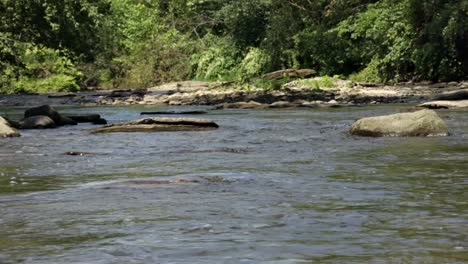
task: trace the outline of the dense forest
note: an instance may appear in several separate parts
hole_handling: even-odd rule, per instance
[[[167,82],[190,79],[205,80],[229,80],[245,82],[264,73],[287,68],[308,68],[316,70],[320,75],[339,76],[358,81],[374,82],[429,81],[448,81],[465,79],[468,75],[468,0],[80,0],[66,1],[44,0],[0,0],[0,92],[26,92],[73,91],[85,86],[140,88]]]

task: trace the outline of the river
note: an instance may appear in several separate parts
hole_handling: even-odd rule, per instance
[[[345,132],[357,118],[400,112],[409,105],[380,105],[334,109],[250,110],[216,110],[202,116],[218,122],[219,130],[193,132],[89,134],[90,125],[69,126],[56,129],[23,131],[20,138],[0,139],[0,263],[285,263],[468,263],[468,116],[464,110],[444,110],[438,112],[450,128],[451,136],[439,138],[367,138],[350,136]],[[99,113],[111,123],[138,119],[140,111],[204,109],[191,107],[132,107],[67,107],[59,109],[63,113]],[[14,118],[24,112],[22,108],[1,108],[0,113]],[[64,155],[67,151],[89,152],[81,156]]]

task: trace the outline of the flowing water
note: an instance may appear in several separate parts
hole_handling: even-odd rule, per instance
[[[56,129],[22,131],[22,138],[0,139],[0,263],[468,263],[468,116],[465,110],[438,111],[450,128],[451,136],[440,138],[365,138],[348,136],[346,132],[355,119],[398,112],[409,105],[387,105],[380,106],[333,109],[260,110],[216,110],[202,116],[218,122],[219,130],[199,132],[89,134],[90,124]],[[110,122],[128,121],[140,118],[139,112],[169,109],[150,107],[98,107],[94,108],[64,108],[61,112],[78,114],[99,113]],[[25,109],[9,108],[0,112],[14,118]],[[88,152],[77,156],[64,155],[67,151]],[[171,110],[185,110],[189,108],[171,108]]]

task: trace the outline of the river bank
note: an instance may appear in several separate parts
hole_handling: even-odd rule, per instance
[[[103,90],[85,91],[74,93],[28,94],[0,95],[0,106],[29,106],[45,104],[58,105],[75,105],[88,106],[111,105],[121,106],[128,105],[217,105],[229,103],[252,102],[259,103],[263,107],[279,108],[283,107],[318,106],[338,106],[385,103],[420,102],[424,102],[444,93],[468,88],[468,82],[432,83],[403,83],[395,85],[383,85],[360,83],[342,80],[334,80],[330,87],[320,86],[320,79],[297,80],[286,84],[276,90],[257,88],[253,86],[240,86],[229,83],[190,81],[171,83],[143,90]]]

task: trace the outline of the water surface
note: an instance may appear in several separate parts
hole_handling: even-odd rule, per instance
[[[216,110],[202,116],[216,121],[221,128],[213,131],[188,132],[89,134],[90,124],[56,129],[23,131],[21,138],[0,140],[0,263],[468,263],[468,142],[468,115],[462,110],[439,111],[450,127],[451,136],[443,138],[364,138],[348,136],[346,132],[354,120],[362,117],[399,112],[408,105],[380,106],[334,109],[256,110]],[[138,112],[170,109],[149,107],[98,107],[94,108],[64,108],[61,112],[78,114],[99,113],[112,123],[140,118]],[[4,108],[0,112],[14,118],[22,114],[22,108]],[[82,156],[63,155],[68,151],[89,152]],[[169,108],[173,110],[188,110],[188,108]]]

